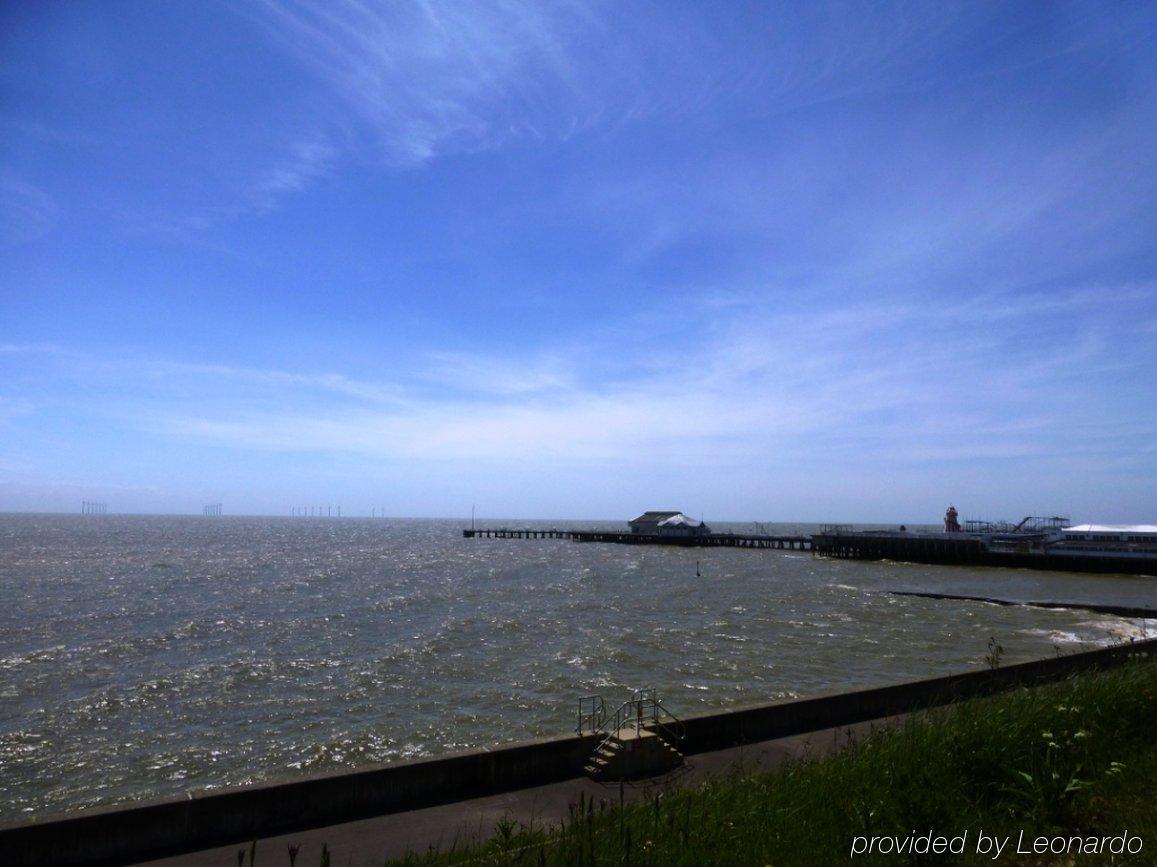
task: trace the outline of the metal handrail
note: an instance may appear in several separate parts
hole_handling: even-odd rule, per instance
[[[650,704],[650,718],[649,725],[660,730],[677,742],[682,740],[686,731],[684,723],[674,714],[667,709],[658,698],[657,690],[652,689],[636,691],[635,700],[642,704]],[[670,718],[670,723],[664,722],[664,715]]]
[[[669,711],[659,700],[656,688],[634,690],[631,698],[620,705],[609,719],[605,716],[605,707],[600,696],[593,696],[580,699],[579,730],[581,734],[584,719],[592,720],[591,731],[605,733],[600,747],[616,736],[622,730],[634,726],[636,731],[654,729],[666,734],[674,742],[681,741],[685,735],[685,725],[677,716]],[[583,709],[585,701],[591,701],[592,711],[584,715]],[[599,710],[601,718],[596,725],[595,720]]]
[[[686,733],[686,727],[683,721],[665,707],[657,698],[654,699],[655,707],[655,714],[654,725],[666,732],[677,742],[682,741]],[[672,720],[673,725],[666,724],[659,718],[659,710]]]
[[[577,731],[580,735],[587,730],[589,723],[589,730],[593,733],[603,730],[606,720],[606,709],[603,697],[598,695],[580,697],[579,702]],[[584,710],[589,702],[590,708],[589,712]]]

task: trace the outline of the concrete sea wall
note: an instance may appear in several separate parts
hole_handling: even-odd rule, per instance
[[[113,865],[247,841],[274,835],[578,777],[600,738],[585,735],[551,738],[430,759],[395,763],[295,780],[200,793],[124,807],[90,810],[18,824],[0,825],[0,855],[6,865]],[[688,755],[869,720],[1026,685],[1063,679],[1075,673],[1119,665],[1136,655],[1157,651],[1157,638],[1147,641],[1003,667],[856,691],[685,717],[686,735],[679,748]]]
[[[1146,641],[1006,666],[993,670],[981,670],[863,690],[693,716],[685,719],[686,733],[680,748],[687,755],[876,719],[918,709],[934,707],[963,699],[981,697],[1017,687],[1058,681],[1085,671],[1114,667],[1137,655],[1157,652],[1157,638]]]

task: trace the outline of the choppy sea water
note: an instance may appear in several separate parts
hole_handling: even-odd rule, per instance
[[[893,596],[892,589],[1151,607],[1157,579],[829,560],[798,552],[580,544],[563,540],[464,540],[459,521],[8,515],[0,524],[0,822],[88,806],[437,754],[572,730],[578,697],[599,692],[617,704],[635,687],[656,686],[672,711],[685,713],[886,683],[982,666],[991,636],[1011,662],[1157,633],[1157,621],[1130,620],[1078,610],[1051,610]],[[590,523],[506,522],[509,526],[595,526]],[[770,525],[770,531],[812,531],[808,525]]]

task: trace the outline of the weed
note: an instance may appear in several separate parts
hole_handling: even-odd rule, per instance
[[[987,646],[987,652],[985,656],[985,661],[989,668],[993,670],[998,668],[1004,653],[1004,647],[996,641],[995,637],[990,637]]]

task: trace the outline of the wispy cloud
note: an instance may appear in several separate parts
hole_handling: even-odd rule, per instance
[[[430,355],[430,363],[420,375],[443,384],[490,394],[523,395],[563,390],[574,386],[574,373],[570,361],[557,354],[545,357],[513,360],[458,353],[436,352]]]
[[[714,37],[706,11],[629,9],[596,0],[505,0],[499,3],[436,3],[420,0],[385,3],[339,0],[254,0],[249,10],[273,38],[320,76],[377,138],[388,162],[401,167],[420,164],[442,154],[486,150],[520,139],[565,139],[595,125],[613,125],[658,115],[678,116],[703,110],[717,99],[740,99],[757,91],[768,106],[782,110],[894,84],[931,36],[958,22],[952,13],[863,16],[831,13],[833,20],[815,21],[831,38],[802,50],[798,22],[789,15],[775,17],[762,35],[762,49],[739,52]]]
[[[7,343],[0,343],[0,354],[8,354],[15,355],[20,354],[43,353],[57,353],[62,351],[60,348],[52,344],[29,344]]]
[[[255,16],[276,40],[318,73],[375,134],[388,162],[401,166],[420,164],[442,153],[486,149],[519,137],[566,136],[611,112],[624,115],[634,97],[631,86],[632,64],[626,57],[600,65],[589,53],[606,55],[617,36],[611,21],[602,19],[595,4],[513,1],[496,4],[437,4],[416,0],[386,4],[363,3],[356,0],[259,0],[252,8]],[[620,87],[600,85],[610,75]]]
[[[190,212],[158,211],[122,213],[120,219],[125,229],[135,234],[163,235],[204,245],[207,233],[216,227],[236,223],[239,218],[272,211],[284,204],[287,199],[336,172],[342,156],[342,150],[330,137],[321,133],[305,134],[290,143],[263,168],[256,170],[254,180],[221,200],[217,205]],[[209,244],[208,248],[219,254],[237,256],[235,244]]]
[[[754,305],[727,310],[678,352],[645,321],[591,335],[574,347],[501,353],[431,354],[391,379],[305,369],[285,370],[140,358],[62,354],[49,371],[25,351],[5,356],[21,375],[10,377],[8,425],[15,434],[46,420],[25,413],[34,396],[49,397],[53,412],[109,429],[108,438],[166,455],[209,451],[230,466],[289,460],[303,466],[405,467],[405,474],[444,479],[466,469],[512,467],[546,480],[565,470],[571,479],[677,475],[700,486],[822,475],[862,479],[869,470],[915,492],[931,477],[986,478],[987,491],[1016,467],[1052,467],[1097,486],[1115,471],[1151,472],[1155,358],[1147,334],[1125,327],[1151,311],[1151,294],[1142,285],[994,296],[966,305],[927,306],[868,300],[846,308],[778,313]],[[1130,381],[1130,389],[1104,385]]]
[[[628,459],[642,465],[689,458],[739,465],[768,454],[778,461],[815,460],[819,453],[906,462],[991,459],[1060,454],[1069,448],[1069,431],[1081,401],[1097,400],[1096,376],[1143,376],[1153,360],[1141,348],[1123,349],[1088,337],[1121,317],[1104,317],[1098,296],[1075,292],[1065,296],[1026,298],[1016,305],[948,311],[878,305],[804,316],[739,315],[704,339],[694,351],[655,360],[654,348],[624,359],[614,379],[594,382],[585,373],[583,356],[552,355],[546,365],[534,359],[440,356],[414,380],[440,379],[453,367],[475,386],[474,393],[429,394],[412,385],[372,386],[335,378],[183,367],[184,371],[212,377],[255,376],[284,390],[327,387],[338,400],[311,408],[297,400],[282,400],[287,409],[189,413],[172,406],[150,409],[147,425],[166,436],[260,450],[333,452],[427,460],[519,457],[530,462]],[[1054,337],[1057,346],[1022,336],[1023,328],[1047,327],[1058,310],[1084,324]],[[1119,421],[1111,413],[1082,432],[1086,446],[1114,437]],[[391,407],[375,403],[381,392],[397,399]]]
[[[24,136],[37,141],[54,145],[83,146],[97,145],[102,142],[101,137],[82,130],[56,127],[36,120],[0,114],[0,126],[13,136]]]
[[[8,424],[15,420],[30,416],[36,411],[36,407],[31,401],[24,399],[9,399],[0,394],[0,426]]]
[[[38,187],[10,174],[0,174],[0,239],[11,245],[26,243],[39,239],[47,233],[60,214],[60,208],[53,197]]]
[[[178,376],[238,381],[263,387],[273,386],[304,391],[320,391],[368,402],[393,404],[402,403],[404,392],[399,384],[361,381],[338,373],[312,373],[223,365],[214,365],[155,360],[144,362],[117,362],[122,368],[126,363],[159,377]]]
[[[402,166],[421,164],[441,154],[483,150],[521,139],[563,139],[596,125],[610,126],[654,116],[684,116],[757,97],[761,113],[796,111],[804,106],[910,87],[913,69],[932,65],[937,52],[967,44],[991,17],[985,12],[956,7],[897,4],[874,15],[841,4],[774,10],[757,17],[755,37],[743,27],[744,15],[720,14],[705,7],[625,7],[602,0],[503,0],[497,3],[438,3],[427,0],[251,0],[243,9],[278,44],[312,70],[374,134],[389,163]]]
[[[339,153],[337,148],[324,136],[314,136],[295,142],[289,149],[288,155],[273,165],[258,179],[251,193],[252,202],[259,210],[268,210],[274,207],[283,197],[300,191],[314,181],[331,173]]]

